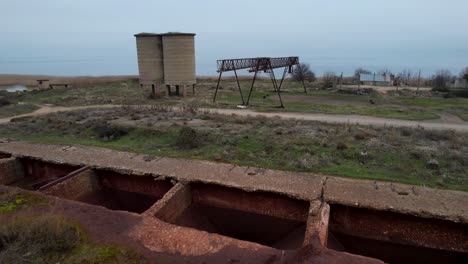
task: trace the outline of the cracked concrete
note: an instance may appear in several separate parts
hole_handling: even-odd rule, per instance
[[[0,152],[7,153],[20,158],[38,159],[57,164],[66,164],[76,166],[88,166],[93,169],[103,169],[136,176],[152,176],[159,179],[168,179],[184,183],[199,182],[237,188],[247,191],[265,191],[281,194],[292,198],[309,201],[322,200],[328,203],[379,210],[464,223],[468,223],[468,193],[457,191],[441,190],[395,183],[350,179],[311,173],[298,173],[238,166],[229,164],[195,160],[189,160],[158,157],[154,160],[145,161],[144,155],[94,147],[78,146],[69,147],[64,150],[64,146],[26,143],[22,142],[6,142],[0,144]]]

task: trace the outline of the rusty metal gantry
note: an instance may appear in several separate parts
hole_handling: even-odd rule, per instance
[[[217,72],[219,72],[219,76],[213,100],[215,103],[221,79],[223,72],[235,71],[234,72],[236,80],[242,101],[242,105],[248,105],[251,96],[258,72],[262,71],[269,73],[273,86],[275,92],[277,92],[281,106],[279,107],[284,107],[280,93],[283,82],[287,74],[292,73],[294,65],[300,69],[299,57],[282,57],[278,58],[260,57],[258,58],[229,59],[217,60]],[[251,85],[247,101],[245,101],[237,74],[237,71],[242,69],[248,69],[249,72],[254,72],[254,76]],[[279,86],[274,73],[274,69],[284,67],[284,70]],[[302,81],[305,93],[307,93],[304,82]]]

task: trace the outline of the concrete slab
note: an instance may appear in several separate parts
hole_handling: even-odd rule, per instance
[[[247,191],[266,191],[276,193],[303,200],[312,201],[323,198],[326,202],[378,210],[386,210],[398,213],[453,221],[463,223],[468,223],[468,193],[455,191],[441,190],[393,183],[351,179],[308,173],[297,173],[280,171],[249,167],[236,166],[231,164],[194,160],[177,159],[158,157],[150,161],[145,161],[145,155],[100,148],[81,146],[67,146],[36,144],[21,142],[0,143],[0,152],[9,153],[15,156],[42,160],[53,163],[80,166],[88,166],[95,169],[104,169],[139,176],[153,176],[157,178],[168,178],[184,183],[197,182],[208,183],[237,188]]]
[[[183,182],[198,182],[209,183],[238,188],[247,191],[263,190],[281,194],[294,198],[306,200],[314,200],[320,197],[324,176],[315,174],[304,174],[237,166],[230,164],[205,161],[164,158],[160,157],[149,161],[144,160],[145,155],[100,148],[81,146],[65,146],[27,143],[23,142],[0,143],[0,152],[9,153],[17,157],[23,157],[42,160],[53,163],[80,166],[88,166],[93,169],[101,169],[112,170],[120,173],[144,176],[150,176],[165,178],[171,178]]]
[[[452,222],[468,223],[468,193],[456,191],[450,191],[395,183],[348,179],[335,177],[330,177],[326,182],[324,189],[324,198],[326,202],[333,204],[339,204],[348,206],[387,211],[429,218],[433,218],[454,221]]]

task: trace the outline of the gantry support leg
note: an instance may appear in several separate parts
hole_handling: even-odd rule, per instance
[[[279,84],[278,88],[281,92],[282,85],[288,71],[288,67],[285,67],[283,73],[282,78],[280,82],[280,86]]]
[[[304,92],[305,93],[307,94],[307,91],[305,85],[304,79],[303,77],[301,81],[303,86]],[[297,65],[299,71],[302,73],[302,68],[299,62]]]
[[[245,103],[242,91],[238,77],[236,69],[234,67],[234,71],[236,80],[240,94],[242,102],[242,105],[245,105]]]
[[[256,67],[255,66],[255,71],[254,75],[250,89],[246,104],[247,105],[249,105],[250,98],[252,93],[256,78],[258,73],[260,62],[261,61],[258,61]]]
[[[220,71],[219,76],[217,83],[217,84],[213,100],[213,104],[216,100],[217,94],[219,87],[222,75],[222,73],[224,72]]]
[[[285,108],[284,107],[281,96],[279,87],[278,86],[274,72],[273,68],[272,67],[270,62],[269,64],[270,70],[269,68],[270,73],[270,77],[271,77],[274,88],[278,95],[280,102],[280,107],[283,108]]]

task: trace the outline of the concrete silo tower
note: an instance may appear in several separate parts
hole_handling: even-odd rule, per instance
[[[196,82],[195,52],[194,39],[195,34],[191,33],[186,33],[171,32],[162,34],[148,33],[140,33],[135,35],[137,44],[137,48],[139,72],[140,86],[151,86],[155,95],[161,96],[161,85],[166,85],[169,95],[179,95],[183,96],[187,95],[188,87],[193,87],[193,93]]]

